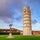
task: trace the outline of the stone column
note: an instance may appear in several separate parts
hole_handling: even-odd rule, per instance
[[[31,19],[30,8],[27,6],[25,6],[23,10],[23,15],[22,13],[23,17],[23,35],[32,35],[31,24]]]

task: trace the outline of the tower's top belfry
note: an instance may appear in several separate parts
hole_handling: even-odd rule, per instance
[[[24,9],[29,9],[29,6],[24,6]]]
[[[30,11],[30,7],[28,6],[24,6],[23,9],[23,13],[26,14],[30,14],[31,12]]]

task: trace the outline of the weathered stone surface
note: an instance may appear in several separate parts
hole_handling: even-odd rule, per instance
[[[32,35],[31,24],[31,16],[30,18],[31,14],[30,16],[30,10],[28,6],[25,6],[23,12],[23,35]]]

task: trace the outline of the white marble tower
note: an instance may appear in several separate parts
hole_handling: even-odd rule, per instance
[[[31,24],[31,15],[30,8],[27,6],[26,5],[23,9],[23,14],[22,12],[23,18],[23,35],[32,35]]]

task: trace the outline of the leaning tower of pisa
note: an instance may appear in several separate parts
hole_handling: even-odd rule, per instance
[[[23,14],[22,12],[23,18],[23,35],[32,35],[31,24],[31,16],[30,18],[31,15],[30,8],[27,6],[26,5],[23,9]]]

